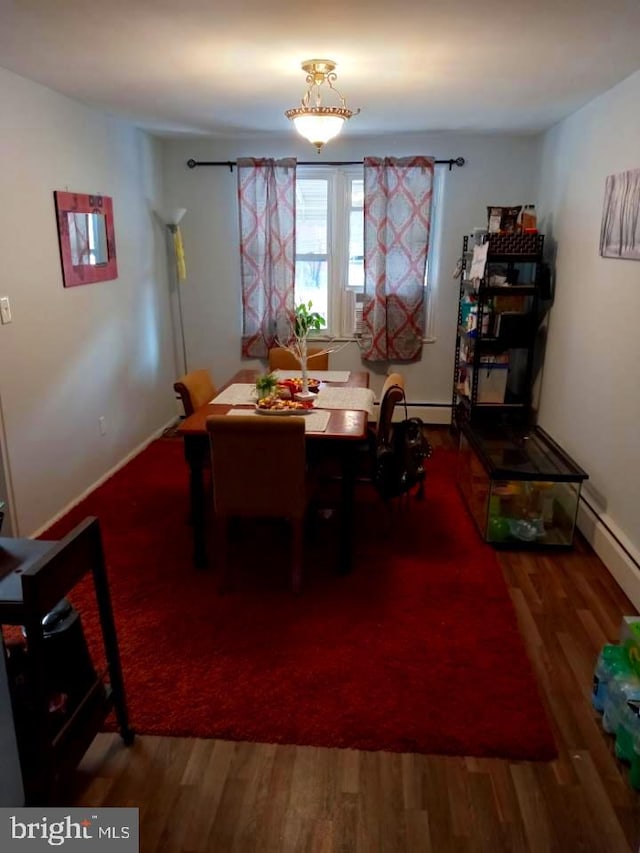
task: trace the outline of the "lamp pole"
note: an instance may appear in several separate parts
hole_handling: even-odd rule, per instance
[[[176,285],[178,310],[179,329],[180,343],[182,359],[182,374],[188,373],[188,366],[185,334],[182,302],[181,295],[181,282],[177,270],[175,251],[175,236],[178,231],[178,223],[168,223],[167,228],[170,235],[170,241],[172,252],[173,266]]]

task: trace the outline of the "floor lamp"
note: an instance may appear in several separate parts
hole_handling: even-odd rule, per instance
[[[186,272],[181,232],[179,225],[186,212],[185,208],[175,208],[165,213],[158,213],[167,229],[169,237],[168,248],[171,260],[170,265],[173,269],[176,283],[180,348],[182,360],[182,374],[187,374],[188,366],[181,294],[181,284],[186,278]],[[176,346],[176,356],[179,350]]]

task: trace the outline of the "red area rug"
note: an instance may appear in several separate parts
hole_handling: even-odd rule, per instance
[[[192,568],[190,530],[187,520],[187,473],[179,440],[157,440],[47,532],[46,539],[58,539],[86,515],[97,515],[101,523],[132,723],[138,732],[349,748],[545,760],[557,753],[504,581],[493,550],[480,541],[454,484],[455,453],[438,449],[430,463],[425,502],[414,502],[393,536],[385,532],[383,509],[369,486],[359,486],[354,571],[347,577],[336,576],[333,521],[318,521],[310,547],[303,595],[295,598],[287,588],[288,562],[279,558],[279,533],[260,527],[253,537],[244,529],[236,535],[237,584],[232,594],[219,596],[215,570],[197,571]],[[98,631],[89,588],[79,587],[73,596],[93,648]]]

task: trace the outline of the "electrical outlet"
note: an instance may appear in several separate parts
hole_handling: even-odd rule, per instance
[[[0,319],[2,324],[7,324],[12,322],[12,317],[9,299],[8,297],[0,297]]]
[[[107,432],[106,420],[104,416],[100,416],[102,417],[99,417],[99,427],[100,435],[104,436]]]

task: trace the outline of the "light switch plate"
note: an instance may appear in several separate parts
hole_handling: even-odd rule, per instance
[[[8,297],[0,297],[0,320],[2,324],[7,324],[12,322],[12,318],[10,304]]]

